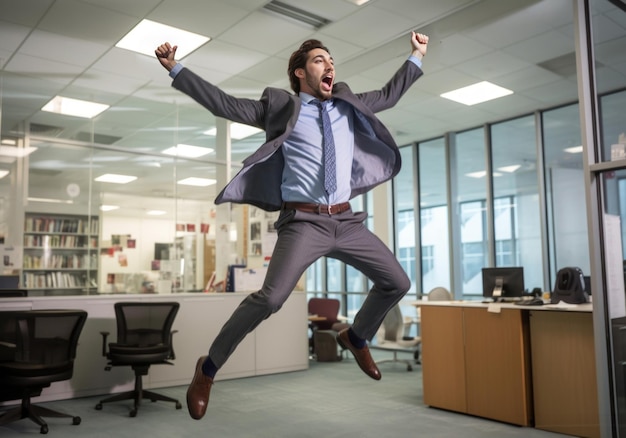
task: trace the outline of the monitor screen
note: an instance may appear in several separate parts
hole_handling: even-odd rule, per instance
[[[19,286],[19,275],[0,275],[0,289],[17,289]]]
[[[523,267],[491,267],[482,269],[483,291],[483,296],[496,300],[500,298],[515,297],[521,297],[524,292],[524,282]]]

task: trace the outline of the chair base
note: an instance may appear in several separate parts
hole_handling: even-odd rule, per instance
[[[377,361],[376,362],[377,365],[384,363],[403,363],[407,365],[407,371],[411,371],[413,370],[412,361],[411,361],[407,359],[402,359],[398,358],[397,353],[397,351],[393,351],[393,359],[388,359]],[[414,359],[418,364],[417,359]]]
[[[134,405],[129,414],[130,417],[135,417],[143,399],[149,399],[153,402],[160,401],[166,401],[175,403],[176,409],[181,409],[182,407],[181,403],[177,400],[173,398],[147,390],[142,389],[142,376],[137,374],[135,384],[135,389],[130,391],[114,395],[100,401],[95,407],[96,410],[101,410],[104,403],[116,402],[126,400],[134,400]]]
[[[79,416],[75,416],[50,409],[42,406],[31,404],[30,397],[22,398],[21,405],[18,407],[10,409],[0,416],[0,425],[4,425],[16,421],[27,418],[40,426],[40,434],[48,434],[48,426],[42,417],[72,418],[72,424],[77,425],[81,423],[81,419]]]

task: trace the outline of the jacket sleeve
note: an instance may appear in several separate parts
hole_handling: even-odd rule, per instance
[[[227,119],[232,121],[254,126],[263,129],[265,128],[264,123],[266,110],[263,101],[244,98],[238,98],[226,93],[214,85],[197,75],[187,68],[183,68],[172,82],[173,87],[186,94],[210,111],[213,115]]]
[[[381,89],[362,93],[357,93],[356,97],[374,113],[382,111],[393,107],[413,84],[424,72],[412,62],[407,60],[385,85]]]

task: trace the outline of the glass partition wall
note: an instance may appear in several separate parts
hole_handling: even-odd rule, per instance
[[[215,206],[213,202],[218,190],[239,167],[237,163],[264,139],[263,134],[232,141],[228,136],[217,146],[219,139],[203,132],[216,123],[209,114],[205,121],[185,120],[183,107],[167,110],[169,116],[154,112],[147,114],[140,111],[131,117],[153,118],[153,142],[134,145],[131,135],[121,142],[118,137],[98,134],[100,119],[78,122],[75,131],[54,131],[52,126],[37,122],[4,135],[0,155],[0,240],[3,250],[3,274],[19,274],[20,288],[28,290],[29,296],[110,293],[161,293],[203,291],[211,281],[223,289],[228,264],[240,263],[263,264],[263,256],[250,253],[247,243],[248,208],[240,205]],[[184,140],[204,154],[195,158],[184,156],[180,145]]]

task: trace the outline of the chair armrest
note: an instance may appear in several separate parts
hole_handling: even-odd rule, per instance
[[[175,360],[176,358],[176,357],[173,345],[173,335],[179,331],[177,330],[172,330],[170,333],[170,346],[171,348],[170,359]]]
[[[107,356],[106,345],[107,338],[110,333],[108,332],[107,332],[104,331],[99,333],[102,335],[102,356],[106,357]]]

